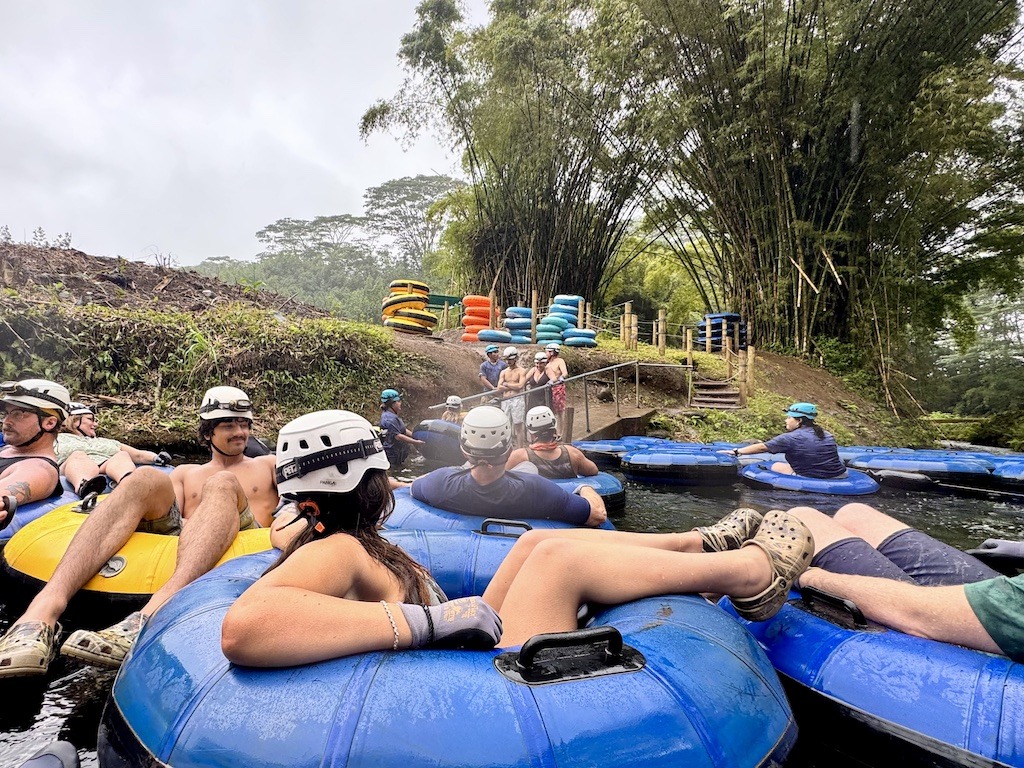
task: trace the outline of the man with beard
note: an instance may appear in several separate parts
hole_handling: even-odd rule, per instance
[[[60,494],[61,488],[54,449],[54,443],[62,421],[67,417],[70,397],[67,388],[54,382],[41,379],[26,379],[0,385],[0,433],[4,437],[0,449],[0,531],[14,521],[18,506]]]
[[[139,467],[93,509],[74,537],[51,578],[0,642],[0,677],[44,674],[55,655],[56,638],[60,631],[57,621],[74,594],[84,586],[128,540],[135,531],[179,536],[175,571],[140,611],[109,628],[96,631],[76,630],[61,647],[62,654],[94,665],[117,668],[123,660],[146,620],[174,593],[214,567],[240,530],[269,525],[278,502],[274,455],[249,458],[244,453],[252,422],[251,401],[242,390],[222,385],[206,391],[200,409],[199,440],[211,449],[211,459],[204,464],[180,465],[169,475],[150,467]]]

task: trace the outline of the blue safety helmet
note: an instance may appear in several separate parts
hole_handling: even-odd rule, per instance
[[[486,354],[497,353],[499,352],[499,346],[492,344],[486,347],[485,352]]]
[[[384,404],[401,401],[401,395],[396,389],[386,389],[381,392],[380,400],[382,404]]]
[[[791,404],[786,412],[786,415],[793,418],[806,418],[812,421],[818,415],[818,411],[815,405],[811,403],[801,402]]]

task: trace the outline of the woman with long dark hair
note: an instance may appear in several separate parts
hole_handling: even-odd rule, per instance
[[[767,441],[744,446],[730,452],[737,456],[767,452],[784,454],[787,462],[774,462],[770,468],[777,473],[802,475],[806,477],[828,479],[845,477],[846,468],[839,456],[836,442],[833,436],[815,422],[819,412],[813,403],[799,402],[791,404],[786,412],[786,432]]]
[[[277,454],[277,484],[282,496],[295,503],[297,532],[277,562],[239,598],[226,615],[222,629],[222,647],[229,661],[252,666],[290,666],[371,651],[455,644],[470,647],[517,646],[537,633],[576,630],[579,606],[587,602],[612,605],[661,594],[708,592],[730,595],[739,613],[752,620],[765,620],[781,609],[795,577],[806,568],[814,543],[803,523],[778,510],[762,516],[753,510],[737,510],[714,525],[679,534],[647,534],[585,529],[533,530],[522,535],[506,557],[483,595],[447,601],[428,573],[400,549],[381,538],[378,528],[394,505],[387,476],[388,460],[369,422],[347,411],[325,411],[302,416],[281,429]]]

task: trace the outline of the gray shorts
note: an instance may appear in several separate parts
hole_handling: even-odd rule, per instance
[[[162,535],[180,535],[182,528],[182,515],[176,499],[165,516],[154,520],[141,520],[135,531]],[[239,514],[239,530],[248,530],[261,527],[256,521],[248,504]]]
[[[814,556],[811,565],[839,573],[882,577],[926,585],[951,585],[971,583],[996,577],[1000,574],[973,557],[915,529],[908,528],[890,535],[875,549],[862,539],[855,537],[840,540],[828,546]]]

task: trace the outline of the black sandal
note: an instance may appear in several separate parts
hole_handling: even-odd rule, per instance
[[[82,499],[91,494],[102,494],[106,489],[107,482],[105,476],[99,475],[94,477],[82,480],[79,484],[76,492],[80,499]]]

